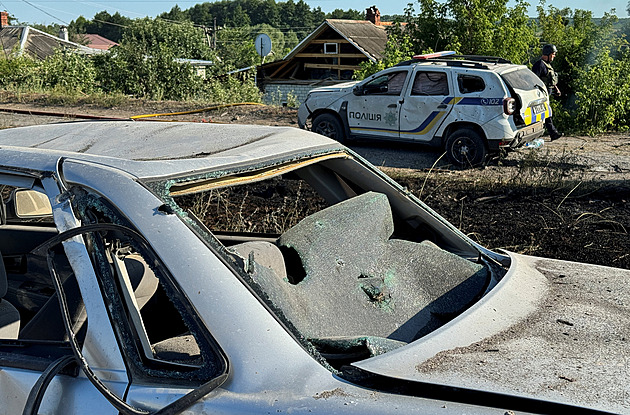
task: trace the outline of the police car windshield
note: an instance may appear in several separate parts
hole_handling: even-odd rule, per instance
[[[515,89],[524,90],[530,90],[535,89],[536,84],[542,84],[542,81],[530,70],[526,68],[520,68],[520,69],[506,73],[500,74],[506,83]]]

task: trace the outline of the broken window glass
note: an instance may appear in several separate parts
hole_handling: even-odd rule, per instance
[[[487,266],[478,260],[479,255],[462,255],[457,251],[462,249],[440,233],[436,224],[429,224],[429,215],[409,199],[401,198],[394,188],[368,175],[361,176],[362,169],[351,161],[336,159],[300,168],[281,175],[270,175],[265,181],[252,172],[255,181],[237,180],[238,174],[204,185],[203,181],[174,197],[180,211],[190,211],[225,247],[227,253],[238,259],[244,280],[297,335],[306,338],[333,366],[387,352],[420,338],[454,318],[482,296],[491,280]],[[369,191],[371,185],[380,191]]]

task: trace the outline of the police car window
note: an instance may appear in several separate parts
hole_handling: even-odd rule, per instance
[[[517,70],[502,74],[501,76],[508,85],[515,89],[528,90],[534,89],[537,84],[542,86],[542,81],[530,70],[527,68],[522,68]]]
[[[412,88],[411,95],[448,95],[449,91],[447,77],[445,72],[439,72],[421,71],[416,74]]]
[[[485,88],[485,83],[482,78],[477,76],[465,75],[458,75],[458,81],[459,89],[462,94],[477,92],[483,91]]]
[[[400,95],[402,91],[407,74],[407,71],[403,71],[399,72],[395,72],[380,76],[364,85],[364,94],[369,95]]]

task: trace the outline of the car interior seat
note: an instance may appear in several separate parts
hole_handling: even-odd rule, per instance
[[[264,241],[249,241],[247,242],[231,246],[227,249],[236,253],[249,262],[254,261],[258,264],[274,272],[277,277],[281,279],[287,279],[287,274],[284,257],[281,251],[277,246],[270,242]]]
[[[6,270],[1,255],[0,256],[0,338],[17,339],[20,328],[20,316],[18,310],[4,298],[8,289],[8,282]]]
[[[57,293],[54,293],[31,320],[20,331],[19,339],[60,340],[67,340],[67,335],[62,318]],[[124,258],[123,263],[127,270],[139,310],[147,303],[156,291],[158,286],[158,279],[140,255],[132,254]],[[76,278],[73,273],[62,284],[66,297],[70,316],[75,334],[80,338],[87,328],[85,324],[87,316]]]

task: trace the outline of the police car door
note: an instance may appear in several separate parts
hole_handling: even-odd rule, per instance
[[[454,89],[450,70],[446,68],[417,66],[414,71],[411,87],[407,89],[401,109],[400,118],[400,138],[418,141],[430,141],[434,136],[452,109],[454,97]]]
[[[382,138],[398,138],[399,122],[399,110],[408,79],[409,68],[397,68],[380,72],[374,77],[358,87],[348,100],[347,114],[350,131],[352,135],[377,137]]]

